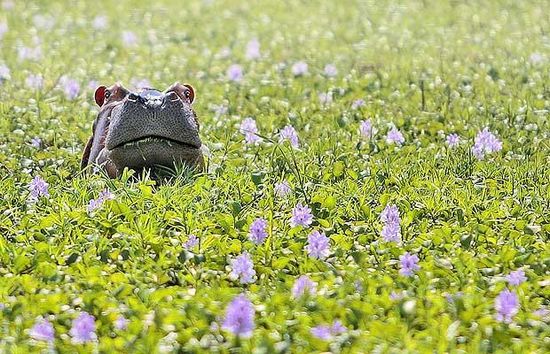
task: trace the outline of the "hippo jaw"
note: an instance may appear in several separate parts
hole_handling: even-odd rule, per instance
[[[172,168],[176,165],[183,164],[194,166],[202,163],[201,142],[198,132],[198,126],[194,111],[173,91],[163,93],[156,90],[147,89],[138,94],[131,93],[126,100],[112,109],[111,114],[109,128],[105,141],[106,157],[114,163],[119,171],[126,167],[138,170],[151,167],[160,166]]]

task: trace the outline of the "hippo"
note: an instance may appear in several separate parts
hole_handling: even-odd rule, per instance
[[[195,170],[201,170],[205,167],[201,148],[202,144],[199,134],[199,123],[195,112],[191,106],[195,98],[195,91],[191,85],[176,83],[164,91],[146,87],[133,93],[118,83],[110,87],[100,86],[95,90],[95,101],[100,108],[98,115],[93,124],[92,135],[85,146],[81,161],[81,170],[94,165],[105,171],[111,179],[120,176],[125,167],[139,171],[146,169],[154,170],[158,169],[162,170],[173,169],[178,166],[185,165]]]

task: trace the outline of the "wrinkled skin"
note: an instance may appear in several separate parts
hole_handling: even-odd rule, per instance
[[[169,168],[184,164],[192,168],[202,169],[204,164],[201,149],[202,144],[199,135],[199,126],[196,115],[191,106],[194,100],[194,91],[191,86],[176,83],[163,92],[153,89],[143,89],[137,92],[130,92],[120,84],[116,84],[109,88],[101,86],[95,91],[95,101],[101,108],[93,126],[93,134],[86,146],[82,157],[81,168],[95,164],[101,167],[112,178],[119,176],[125,167],[140,171],[144,169]]]

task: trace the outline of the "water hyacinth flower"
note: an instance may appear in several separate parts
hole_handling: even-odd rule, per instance
[[[246,55],[245,55],[248,60],[252,60],[260,58],[261,54],[260,53],[260,43],[258,39],[254,38],[247,43],[246,50]]]
[[[188,250],[189,250],[195,247],[199,244],[199,239],[196,235],[192,234],[191,233],[188,237],[187,241],[183,244],[183,247]]]
[[[486,154],[488,154],[502,150],[502,143],[494,134],[490,132],[488,128],[486,127],[476,135],[472,152],[475,157],[480,160],[484,158]]]
[[[311,329],[311,334],[319,339],[325,340],[329,340],[336,336],[346,332],[347,328],[343,326],[339,320],[335,320],[332,325],[319,325]]]
[[[43,78],[40,74],[34,75],[36,74],[31,74],[25,79],[25,84],[28,88],[36,90],[40,90],[43,86]]]
[[[73,343],[84,343],[94,341],[98,338],[95,332],[96,328],[95,321],[95,317],[91,315],[86,312],[82,312],[77,318],[73,320],[71,330],[70,328],[69,334],[71,335]]]
[[[353,101],[351,107],[354,111],[355,110],[366,105],[366,102],[362,99],[357,99]]]
[[[9,28],[7,23],[5,22],[0,22],[0,40],[2,39],[5,34],[8,30]]]
[[[248,144],[255,144],[261,141],[263,139],[257,135],[258,131],[257,124],[256,126],[256,121],[252,118],[251,117],[247,117],[241,122],[239,130],[241,133],[245,135],[245,142]]]
[[[4,0],[2,3],[2,8],[5,10],[9,10],[13,9],[15,5],[14,1],[10,0]]]
[[[308,73],[308,65],[307,63],[303,61],[300,61],[293,64],[291,69],[294,76],[300,76],[304,75]]]
[[[333,101],[333,95],[331,91],[325,93],[323,92],[318,95],[319,99],[321,105],[327,105],[332,103]]]
[[[517,294],[507,289],[505,289],[500,292],[495,301],[494,306],[497,312],[496,317],[497,320],[502,322],[509,323],[511,322],[513,317],[518,313],[519,307],[519,300]]]
[[[249,238],[252,242],[256,244],[260,244],[264,242],[264,241],[267,237],[267,232],[266,230],[268,225],[267,220],[266,220],[262,218],[258,218],[252,222],[249,229],[249,235],[248,233]]]
[[[404,276],[412,276],[420,267],[418,264],[419,259],[417,255],[412,255],[408,252],[407,252],[399,257],[400,261],[400,269],[399,273]]]
[[[306,227],[311,224],[313,220],[313,216],[311,213],[311,209],[307,206],[303,206],[302,204],[298,203],[294,208],[292,212],[292,216],[290,220],[290,225],[293,227],[300,225]]]
[[[92,22],[92,27],[96,30],[101,30],[106,29],[108,24],[108,20],[106,16],[102,15],[99,15],[95,17]]]
[[[390,223],[385,225],[384,224],[382,231],[381,230],[381,235],[386,242],[393,242],[397,243],[401,242],[401,233],[400,224]]]
[[[115,321],[114,322],[114,328],[117,330],[122,331],[127,329],[129,322],[130,321],[123,316],[124,315],[119,315]]]
[[[253,267],[253,263],[250,255],[246,252],[242,253],[242,254],[231,261],[231,269],[230,277],[235,280],[239,279],[240,283],[245,284],[254,282],[254,277],[256,273]]]
[[[277,183],[275,184],[274,191],[276,196],[280,198],[283,198],[287,196],[292,193],[292,190],[289,184],[286,180],[281,181],[283,182]]]
[[[520,269],[518,269],[518,270],[510,272],[510,273],[506,278],[507,281],[509,285],[514,286],[518,286],[527,280],[524,270]]]
[[[42,196],[44,197],[48,197],[49,195],[48,186],[49,186],[47,182],[41,177],[37,175],[33,179],[29,184],[28,186],[30,193],[30,200],[33,201],[39,200],[37,199]]]
[[[460,138],[458,134],[454,133],[453,134],[449,134],[446,139],[446,141],[447,145],[451,148],[453,148],[458,146],[460,142]]]
[[[20,46],[17,48],[18,56],[19,61],[28,60],[32,60],[36,61],[41,59],[42,57],[42,51],[40,46],[38,45],[37,45],[33,48],[24,46]]]
[[[42,140],[39,137],[35,137],[31,139],[31,146],[35,148],[40,148],[42,144]]]
[[[3,65],[0,65],[0,83],[4,82],[2,81],[10,80],[11,78],[11,74],[10,70],[7,66]]]
[[[237,82],[241,82],[243,78],[243,70],[241,66],[242,65],[234,64],[228,68],[226,73],[227,77],[230,81]]]
[[[80,87],[79,83],[75,80],[71,78],[64,76],[60,79],[60,83],[62,87],[64,93],[67,99],[71,100],[75,99],[78,95],[80,91]]]
[[[126,47],[132,47],[136,46],[138,42],[138,38],[134,32],[130,31],[123,31],[121,35],[122,44]]]
[[[255,312],[253,304],[250,301],[244,294],[240,294],[229,303],[226,310],[225,317],[222,328],[241,338],[250,338],[255,327],[254,322]]]
[[[545,59],[543,55],[537,52],[533,52],[529,57],[529,60],[531,64],[538,65],[544,62]]]
[[[87,209],[88,213],[90,213],[96,210],[101,207],[106,200],[110,200],[115,198],[114,194],[109,191],[108,189],[103,189],[100,193],[97,199],[91,199],[88,205]]]
[[[370,139],[372,136],[373,130],[371,120],[364,120],[360,122],[360,128],[359,126],[360,133],[363,138]]]
[[[388,223],[394,224],[398,224],[402,221],[401,220],[398,207],[394,204],[388,204],[384,209],[380,215],[380,219],[383,223],[390,224]]]
[[[338,71],[335,65],[333,64],[327,64],[324,68],[324,75],[328,77],[334,77],[337,75]]]
[[[388,132],[386,138],[387,143],[394,143],[398,145],[399,145],[403,144],[405,140],[403,135],[394,125]]]
[[[281,143],[287,140],[289,141],[292,147],[297,148],[299,147],[299,141],[297,133],[295,129],[292,125],[286,125],[279,133],[279,142]]]
[[[39,341],[52,342],[55,340],[55,333],[53,325],[49,321],[45,319],[39,319],[29,331],[29,336],[35,340]]]
[[[130,81],[130,85],[134,87],[136,89],[150,88],[151,87],[151,83],[146,79],[141,78],[132,78]]]
[[[313,258],[320,259],[324,259],[328,257],[330,253],[330,247],[329,238],[322,233],[318,231],[313,231],[308,237],[308,243],[306,247],[309,256]]]
[[[295,282],[292,288],[292,298],[298,298],[304,295],[308,294],[312,296],[316,294],[317,287],[317,283],[313,281],[306,275],[301,275]]]

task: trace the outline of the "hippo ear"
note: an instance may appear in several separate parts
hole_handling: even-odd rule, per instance
[[[97,104],[97,105],[101,107],[103,104],[105,99],[105,95],[106,87],[104,86],[100,86],[96,89],[95,94],[95,101]]]
[[[183,92],[184,96],[188,99],[190,104],[194,103],[195,95],[194,89],[191,85],[187,84],[183,84],[184,88]]]

